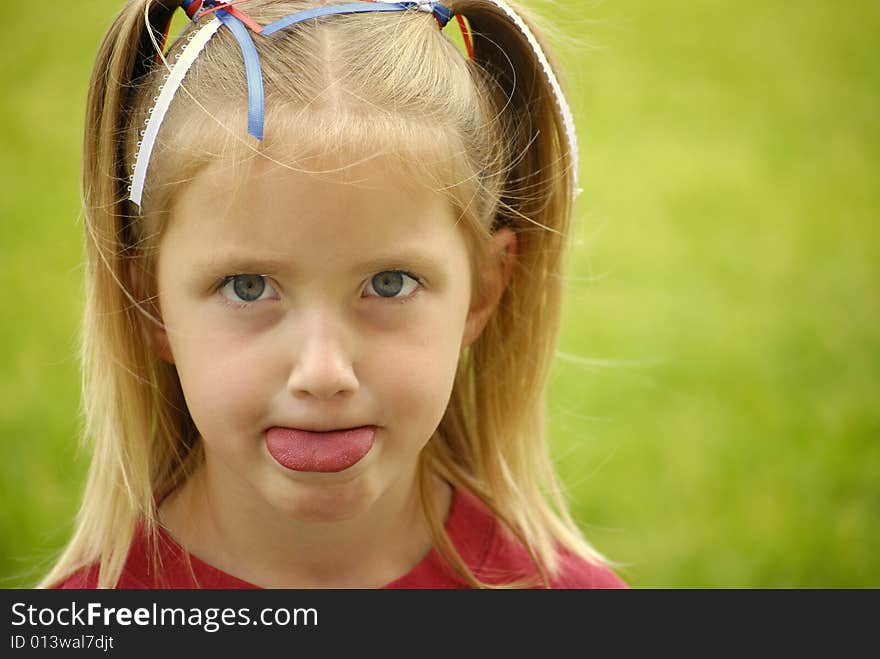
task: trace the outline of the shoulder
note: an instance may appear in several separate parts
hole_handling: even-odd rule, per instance
[[[460,495],[460,523],[450,530],[453,539],[459,547],[469,539],[477,540],[476,544],[481,550],[478,556],[471,545],[469,555],[463,556],[482,581],[496,584],[524,580],[540,583],[539,574],[528,551],[519,540],[514,537],[476,496],[463,491]],[[619,589],[628,587],[606,564],[589,561],[569,550],[560,547],[558,569],[550,578],[550,587],[556,589]]]
[[[99,562],[95,562],[79,569],[50,588],[54,589],[98,589]],[[115,588],[120,589],[148,589],[154,587],[145,580],[141,565],[128,560]]]
[[[50,587],[53,589],[93,589],[97,588],[98,574],[98,567],[96,563],[81,568],[60,582]]]
[[[143,524],[139,523],[130,542],[125,563],[115,588],[120,589],[143,589],[150,588],[147,577],[149,573],[147,550],[149,543]],[[51,588],[55,589],[98,589],[100,569],[100,560],[94,560],[79,568],[60,582]]]
[[[99,562],[95,562],[79,569],[50,588],[54,589],[98,589]],[[146,589],[151,587],[139,575],[139,570],[128,561],[116,587],[120,589]]]
[[[190,555],[160,527],[155,538],[151,537],[140,524],[130,545],[126,561],[115,588],[120,589],[237,588],[256,588],[254,586],[230,576]],[[56,585],[53,589],[96,589],[98,585],[99,563],[94,562],[79,569]]]
[[[624,589],[628,587],[608,565],[597,561],[591,561],[565,548],[559,548],[557,552],[557,568],[549,577],[549,588],[554,589]],[[494,540],[480,569],[481,573],[487,576],[489,581],[501,582],[501,575],[532,580],[538,588],[543,581],[529,553],[522,543],[504,530],[499,523]]]
[[[560,561],[558,571],[551,579],[551,588],[558,589],[628,589],[629,587],[610,567],[602,563],[592,563],[583,558],[563,549],[559,556]]]

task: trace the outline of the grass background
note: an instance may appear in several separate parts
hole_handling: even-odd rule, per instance
[[[880,4],[873,0],[747,0],[734,4],[718,0],[531,3],[557,26],[560,57],[566,65],[580,134],[585,193],[579,201],[560,359],[552,375],[550,407],[553,448],[577,519],[596,546],[620,565],[620,574],[635,587],[880,587],[880,152]],[[87,78],[99,40],[120,0],[20,5],[0,25],[0,277],[4,281],[0,333],[0,588],[34,584],[70,532],[88,461],[79,449],[77,327],[82,304],[81,227],[78,204],[79,146]]]

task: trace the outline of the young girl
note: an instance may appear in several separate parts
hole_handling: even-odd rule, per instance
[[[83,161],[89,283],[84,335],[86,432],[95,450],[74,537],[42,585],[71,588],[426,587],[620,587],[624,585],[582,537],[567,511],[549,457],[543,428],[544,390],[560,319],[561,269],[576,181],[577,153],[570,111],[531,21],[501,0],[336,4],[306,0],[198,1],[132,0],[117,17],[101,46],[89,93]],[[162,40],[178,7],[193,19],[166,54]],[[449,22],[463,33],[464,54],[444,33]]]

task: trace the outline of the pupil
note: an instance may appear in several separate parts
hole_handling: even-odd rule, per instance
[[[239,275],[234,277],[233,287],[236,294],[239,298],[245,301],[253,301],[258,299],[262,294],[265,288],[265,282],[262,276],[256,275]]]
[[[396,295],[402,290],[403,284],[403,277],[402,273],[395,271],[387,271],[379,274],[373,277],[372,282],[374,289],[380,296],[387,297],[392,297]]]

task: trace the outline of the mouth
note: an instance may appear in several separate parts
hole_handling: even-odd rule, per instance
[[[377,426],[362,426],[348,429],[320,431],[281,427],[272,427],[266,431],[266,443],[269,454],[281,465],[292,471],[330,473],[339,472],[349,468],[361,461],[372,449]]]

